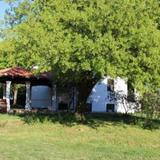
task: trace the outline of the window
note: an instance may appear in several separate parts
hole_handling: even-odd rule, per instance
[[[115,105],[113,104],[107,104],[106,107],[106,112],[114,112],[115,110]]]
[[[134,102],[135,100],[135,93],[134,95],[135,91],[134,88],[131,82],[129,80],[127,83],[128,92],[128,96],[127,97],[128,101]]]
[[[114,91],[114,80],[112,79],[108,79],[107,82],[107,91]]]

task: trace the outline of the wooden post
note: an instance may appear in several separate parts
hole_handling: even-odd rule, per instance
[[[57,111],[57,91],[56,90],[57,88],[55,84],[53,84],[52,89],[52,111]]]
[[[14,92],[13,101],[13,105],[16,105],[17,103],[18,90],[18,85],[16,84],[14,84]]]
[[[74,94],[73,103],[73,110],[76,111],[77,103],[77,88],[75,86],[73,89]]]
[[[7,108],[7,112],[9,112],[11,107],[10,104],[10,91],[11,85],[11,81],[6,81],[6,98]]]
[[[3,99],[6,99],[6,84],[3,84]]]
[[[26,82],[26,99],[25,110],[31,110],[31,83],[30,82]]]

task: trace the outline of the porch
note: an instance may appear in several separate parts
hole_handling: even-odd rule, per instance
[[[49,72],[42,73],[38,75],[35,75],[31,72],[19,67],[15,67],[13,68],[9,68],[0,70],[0,83],[2,84],[2,88],[3,92],[0,99],[0,112],[18,112],[22,113],[28,111],[36,113],[39,112],[43,112],[47,113],[50,112],[54,112],[64,110],[70,110],[74,111],[76,106],[77,98],[77,92],[75,87],[71,85],[63,86],[63,87],[57,83],[53,79],[53,75]],[[13,102],[18,97],[12,96],[12,95],[11,91],[13,87],[14,86],[18,84],[23,85],[24,87],[23,93],[25,93],[26,94],[22,97],[24,102],[22,107],[18,109],[19,108],[13,108],[14,104]]]
[[[10,112],[13,110],[12,105],[12,101],[14,101],[16,97],[11,96],[11,87],[15,86],[16,84],[20,84],[25,86],[25,101],[24,108],[20,110],[30,111],[31,109],[31,88],[32,86],[41,85],[48,86],[52,86],[51,82],[48,75],[44,74],[43,74],[39,76],[35,76],[34,74],[27,70],[19,67],[12,67],[14,68],[9,68],[0,70],[0,84],[1,82],[3,93],[2,91],[2,96],[0,99],[0,112]],[[52,110],[53,107],[54,106],[50,106]],[[54,94],[53,96],[53,100],[54,102]],[[53,102],[51,103],[54,104]]]

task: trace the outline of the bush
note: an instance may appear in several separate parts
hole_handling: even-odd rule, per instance
[[[141,101],[142,108],[140,109],[142,109],[142,113],[146,116],[146,121],[144,123],[144,127],[147,128],[149,127],[150,128],[152,127],[152,123],[153,119],[159,119],[160,117],[160,95],[157,93],[145,93],[143,96],[142,101],[141,99],[142,103]]]

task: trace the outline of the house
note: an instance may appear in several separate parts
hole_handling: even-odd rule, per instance
[[[129,100],[129,96],[128,85],[127,80],[118,77],[114,79],[108,76],[109,77],[105,77],[97,82],[93,88],[88,98],[87,102],[89,105],[91,113],[92,112],[110,112],[129,113],[134,113],[136,108],[136,104],[135,104],[134,100]],[[55,96],[55,103],[56,104],[52,105],[54,111],[65,110],[69,109],[70,110],[74,111],[76,108],[78,93],[75,87],[71,85],[67,87],[66,86],[61,88],[60,86],[56,85],[54,86]],[[51,88],[50,88],[46,86],[42,86],[36,85],[38,86],[32,86],[31,99],[31,107],[33,108],[37,108],[51,106],[52,99]],[[41,105],[44,104],[46,105]]]
[[[25,99],[25,103],[24,110],[41,109],[46,109],[54,112],[62,110],[69,110],[74,111],[76,110],[78,93],[76,88],[73,84],[69,84],[62,86],[54,80],[54,75],[50,72],[46,72],[38,75],[34,75],[34,74],[22,68],[18,67],[9,68],[0,70],[0,81],[3,86],[3,98],[0,99],[0,109],[5,108],[5,102],[6,104],[6,111],[8,112],[12,110],[11,97],[11,88],[12,84],[24,84],[26,89]],[[122,112],[120,113],[129,112],[134,112],[134,105],[130,105],[126,99],[128,92],[127,81],[123,79],[118,77],[114,79],[109,77],[105,77],[97,82],[88,98],[87,103],[89,104],[91,112]]]
[[[108,76],[109,77],[104,77],[103,79],[99,80],[93,88],[89,97],[87,101],[90,105],[91,109],[91,112],[111,112],[128,113],[134,113],[135,111],[136,105],[134,101],[128,101],[128,96],[129,94],[128,89],[128,85],[127,80],[118,77],[114,79]]]

